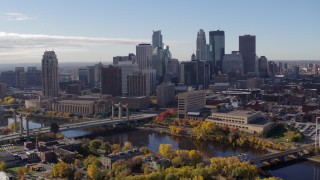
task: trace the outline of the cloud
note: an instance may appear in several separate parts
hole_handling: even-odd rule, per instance
[[[35,18],[31,18],[25,15],[26,14],[18,13],[4,13],[0,15],[0,20],[16,21],[30,20]]]

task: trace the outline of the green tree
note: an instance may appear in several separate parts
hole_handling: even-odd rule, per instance
[[[105,150],[105,153],[108,154],[112,153],[112,149],[110,143],[108,142],[103,142],[100,147],[100,149]]]
[[[99,140],[92,140],[91,142],[90,140],[90,144],[89,147],[90,151],[94,152],[98,151],[97,150],[101,145],[101,141]]]
[[[87,172],[89,179],[94,180],[101,180],[103,179],[103,175],[101,170],[100,169],[100,168],[93,164],[90,164],[87,169]]]

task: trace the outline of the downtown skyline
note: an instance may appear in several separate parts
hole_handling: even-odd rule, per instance
[[[320,15],[316,8],[320,5],[318,1],[311,1],[307,3],[296,1],[279,2],[274,0],[262,2],[248,1],[231,1],[227,2],[213,1],[162,1],[158,3],[146,1],[133,2],[124,0],[115,2],[107,1],[97,1],[90,3],[83,1],[72,1],[66,2],[62,1],[48,2],[30,1],[26,2],[16,1],[3,2],[0,11],[0,64],[33,62],[32,63],[40,62],[43,51],[48,50],[55,50],[60,62],[95,62],[99,61],[112,62],[112,57],[135,52],[135,46],[141,43],[151,43],[153,30],[162,30],[164,45],[169,45],[173,56],[181,61],[190,60],[191,53],[196,53],[196,44],[197,32],[201,29],[205,30],[207,42],[209,38],[209,31],[218,30],[225,30],[225,38],[226,54],[239,50],[239,36],[248,34],[256,36],[257,56],[265,56],[271,60],[320,60],[318,50],[320,38],[317,34],[320,30],[320,26],[313,20]]]

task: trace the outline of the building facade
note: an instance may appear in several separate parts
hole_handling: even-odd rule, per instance
[[[139,65],[139,69],[141,70],[148,69],[150,66],[151,68],[151,63],[153,48],[151,44],[140,44],[136,46],[136,54],[137,64]]]
[[[162,36],[161,31],[162,30],[157,30],[159,31],[153,31],[152,40],[152,44],[154,50],[156,47],[159,47],[163,48]]]
[[[194,91],[182,93],[178,94],[178,114],[179,118],[186,118],[188,112],[197,111],[199,111],[205,108],[206,102],[206,91],[202,90],[198,91]]]
[[[224,31],[221,31],[217,30],[219,31],[210,31],[209,34],[209,40],[210,50],[212,58],[211,57],[214,71],[214,73],[219,73],[217,72],[222,71],[222,64],[223,58],[225,54],[225,36]]]
[[[156,92],[157,98],[157,105],[161,107],[165,107],[169,104],[174,102],[175,100],[175,85],[172,83],[162,83],[161,85],[157,86]]]
[[[206,38],[205,33],[203,29],[200,29],[198,33],[197,32],[196,48],[196,56],[197,60],[207,60],[206,57],[207,59],[206,46]]]
[[[249,35],[245,35],[243,36],[239,36],[239,51],[243,58],[244,62],[244,72],[245,74],[255,72],[256,62],[256,37],[254,36]]]
[[[222,72],[225,74],[227,74],[233,77],[241,75],[243,75],[244,69],[244,65],[242,55],[237,51],[232,51],[232,53],[230,54],[225,54],[223,58],[222,67]]]
[[[101,68],[101,94],[109,94],[113,96],[122,96],[122,71],[120,67],[110,65],[107,67]]]
[[[146,74],[144,74],[141,72],[135,72],[133,73],[128,75],[127,78],[128,96],[148,96],[147,93],[147,81]]]
[[[59,88],[58,69],[58,60],[56,55],[54,51],[45,51],[42,60],[42,87],[43,95],[46,97],[58,97],[59,93]]]
[[[139,67],[138,64],[131,64],[133,63],[126,61],[121,62],[123,61],[119,62],[116,66],[120,68],[121,68],[122,88],[122,95],[126,96],[128,93],[127,79],[128,75],[133,73],[139,71]]]

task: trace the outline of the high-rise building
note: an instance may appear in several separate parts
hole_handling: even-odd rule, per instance
[[[7,84],[5,83],[0,83],[0,98],[4,98],[7,94]]]
[[[115,65],[120,68],[121,68],[122,78],[122,95],[127,95],[128,93],[127,81],[127,77],[128,75],[133,73],[139,71],[139,69],[138,64],[133,64],[130,62],[121,62],[120,64],[120,61],[118,65]]]
[[[261,56],[259,59],[259,73],[261,78],[266,78],[268,75],[268,61],[266,57],[265,56]]]
[[[232,51],[232,53],[230,54],[225,54],[223,58],[222,65],[222,72],[229,75],[229,76],[234,77],[241,75],[243,75],[243,62],[242,55],[237,51]]]
[[[245,74],[250,73],[255,73],[256,63],[256,37],[254,36],[249,35],[245,35],[243,36],[239,36],[239,51],[243,58],[244,62],[244,72]]]
[[[156,70],[156,76],[157,80],[158,80],[163,77],[165,69],[165,65],[164,61],[163,50],[161,47],[156,47],[155,49],[154,47],[152,58],[152,68]]]
[[[156,82],[156,70],[152,69],[145,69],[141,71],[143,72],[142,73],[146,75],[146,92],[147,96],[151,95],[155,92]]]
[[[94,77],[95,81],[95,86],[98,87],[100,86],[101,78],[101,69],[103,66],[103,65],[101,62],[94,65],[95,79]]]
[[[108,94],[114,96],[122,96],[122,76],[121,69],[122,68],[110,65],[107,67],[105,67],[101,68],[101,94]]]
[[[136,64],[136,57],[133,53],[129,53],[129,55],[127,56],[117,56],[113,57],[113,65],[116,65],[121,62],[130,63],[134,64],[135,62]]]
[[[16,87],[16,73],[14,71],[10,70],[11,71],[2,71],[1,74],[0,81],[1,83],[5,83],[8,85],[6,86],[12,87]]]
[[[176,85],[178,85],[179,81],[179,67],[180,65],[178,59],[170,59],[167,64],[166,67],[166,77],[168,81],[174,83]]]
[[[78,74],[79,82],[80,82],[82,83],[84,87],[88,87],[89,83],[89,76],[88,69],[86,68],[79,68],[78,70]]]
[[[147,93],[147,83],[146,74],[144,74],[141,72],[135,72],[133,73],[128,75],[127,77],[128,95],[129,96],[148,96]]]
[[[37,87],[41,86],[41,71],[39,70],[35,67],[28,67],[26,73],[25,72],[26,81],[26,85],[29,87]]]
[[[212,58],[211,56],[213,67],[214,73],[216,73],[216,74],[220,71],[222,71],[222,64],[223,58],[225,54],[225,36],[224,31],[219,31],[219,30],[217,31],[210,31],[209,34],[209,41],[211,54]]]
[[[153,48],[151,44],[140,44],[136,46],[136,56],[137,62],[139,66],[139,69],[142,70],[147,69],[151,67],[151,63]]]
[[[24,87],[26,83],[26,79],[24,67],[17,67],[15,68],[16,78],[16,86],[20,88],[24,88]]]
[[[45,51],[42,60],[42,85],[43,95],[46,97],[57,97],[59,92],[59,88],[58,69],[58,60],[56,55],[54,51]]]
[[[198,91],[194,91],[182,93],[178,94],[178,114],[179,118],[186,118],[188,112],[190,112],[201,111],[206,105],[206,91],[202,90]]]
[[[175,85],[172,83],[162,83],[161,85],[157,86],[156,90],[157,100],[157,105],[161,107],[165,107],[169,104],[175,101]]]
[[[318,71],[319,73],[318,68],[318,64],[313,64],[312,69],[312,74],[318,75]]]
[[[198,89],[203,89],[208,87],[210,80],[210,63],[206,61],[202,60],[195,60],[191,61],[181,62],[180,67],[180,83],[187,86],[192,86]]]
[[[206,38],[205,33],[203,29],[200,29],[198,33],[197,32],[196,48],[197,48],[196,51],[196,56],[197,60],[207,60],[206,57],[207,59],[206,48]]]
[[[163,48],[163,44],[161,30],[157,30],[159,31],[153,31],[152,40],[152,44],[154,50],[156,48],[159,47]]]

